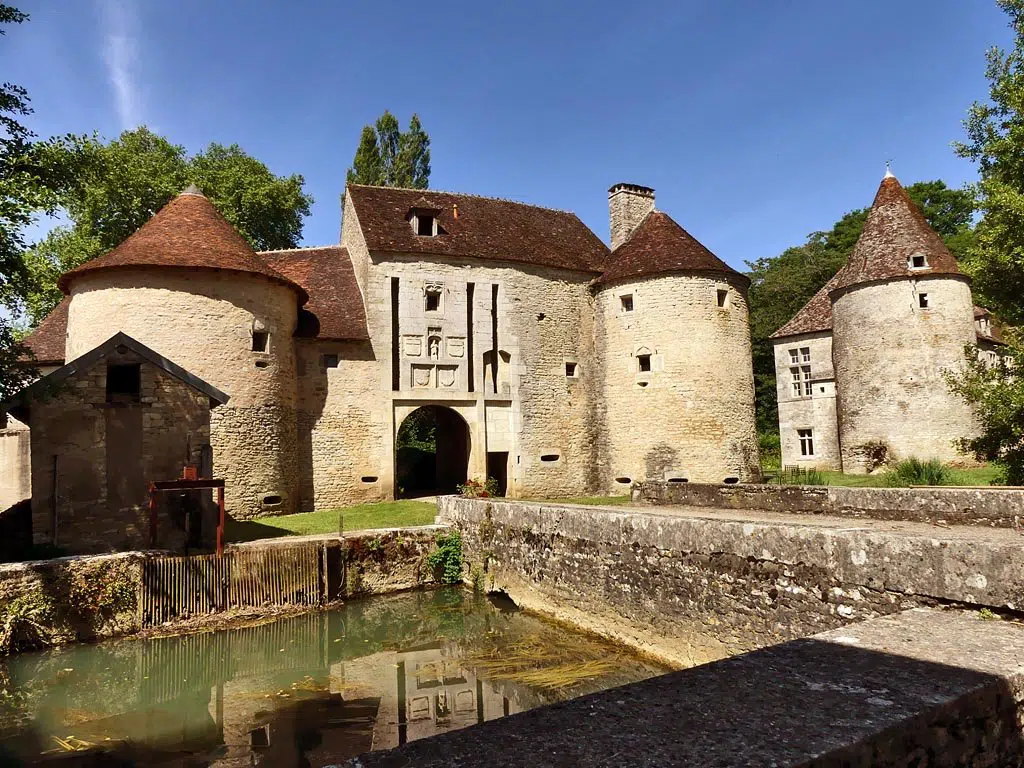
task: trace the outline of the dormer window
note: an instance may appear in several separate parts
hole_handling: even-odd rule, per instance
[[[418,237],[434,237],[441,234],[445,234],[444,230],[439,224],[438,217],[441,211],[432,207],[421,207],[417,206],[409,210],[407,217],[414,235]],[[426,204],[427,200],[421,200],[422,204]]]
[[[922,269],[928,267],[927,258],[925,254],[913,254],[908,261],[908,267],[911,269]]]

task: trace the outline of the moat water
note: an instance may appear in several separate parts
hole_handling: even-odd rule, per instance
[[[118,641],[15,656],[0,663],[0,765],[108,766],[269,766],[313,768],[337,764],[366,751],[386,749],[414,740],[659,674],[667,670],[610,645],[460,589],[452,588],[352,601],[340,610],[281,619],[243,628],[159,639]]]

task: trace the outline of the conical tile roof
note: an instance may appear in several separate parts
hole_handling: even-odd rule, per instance
[[[166,267],[200,270],[219,270],[259,275],[296,290],[302,304],[309,298],[301,287],[269,266],[258,257],[248,243],[197,188],[192,185],[160,210],[154,216],[116,248],[62,275],[57,284],[67,295],[71,284],[78,276],[100,270],[136,267]]]
[[[862,232],[846,265],[837,276],[833,294],[855,285],[875,281],[915,276],[944,274],[961,275],[955,258],[939,236],[929,225],[921,212],[911,200],[897,178],[890,173],[882,180]],[[912,267],[912,258],[923,255],[926,266]]]
[[[603,283],[677,271],[693,271],[723,273],[749,280],[717,257],[669,216],[661,211],[654,210],[649,213],[624,242],[614,250],[608,260],[608,267],[597,282]]]

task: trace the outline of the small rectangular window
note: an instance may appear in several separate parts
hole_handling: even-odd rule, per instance
[[[790,360],[791,364],[796,365],[799,361],[799,351],[800,350],[796,349],[789,350]]]
[[[637,356],[638,372],[651,372],[651,354],[642,354]]]
[[[633,297],[630,293],[630,295],[624,295],[620,297],[622,312],[632,312],[634,308]]]
[[[323,354],[323,367],[326,369],[337,368],[339,364],[339,358],[337,354]]]
[[[440,307],[440,292],[426,292],[425,307],[426,311],[438,311]]]
[[[809,363],[811,359],[811,351],[809,347],[805,347],[800,349],[801,359],[803,363]]]
[[[436,233],[434,227],[435,221],[433,216],[421,214],[418,214],[416,218],[417,219],[416,234],[420,236],[432,236]]]
[[[918,295],[919,299],[919,305],[921,309],[929,308],[929,298],[927,293],[921,293]]]
[[[565,368],[566,376],[574,379],[577,375],[577,369],[578,367],[576,362],[568,362],[568,360],[565,364]]]
[[[269,351],[269,333],[264,331],[253,331],[252,336],[252,351],[264,353]]]
[[[801,456],[806,457],[810,457],[814,455],[813,435],[813,430],[809,428],[797,430],[800,447]]]
[[[107,369],[106,388],[106,402],[111,403],[136,403],[140,401],[141,381],[141,366],[137,363],[127,365],[109,365]]]
[[[926,256],[922,254],[916,254],[911,257],[911,268],[923,268],[928,266]]]
[[[726,308],[728,301],[728,290],[724,289],[717,289],[717,306],[720,308]]]

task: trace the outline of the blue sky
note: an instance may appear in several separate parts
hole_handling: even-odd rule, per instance
[[[339,222],[338,197],[362,127],[388,108],[404,123],[417,111],[432,140],[432,187],[515,199],[575,211],[603,240],[608,238],[606,189],[620,180],[656,187],[658,205],[733,266],[781,252],[850,209],[869,204],[889,158],[904,183],[938,177],[956,187],[974,178],[974,166],[954,156],[949,142],[962,136],[961,122],[971,101],[985,97],[984,52],[990,45],[1009,45],[1011,32],[993,0],[753,0],[446,2],[326,2],[322,0],[177,0],[171,3],[142,0],[14,0],[33,19],[10,30],[0,46],[2,78],[27,86],[36,111],[29,123],[40,136],[98,131],[109,138],[142,122],[195,152],[211,141],[239,144],[278,173],[302,173],[316,202],[304,229],[305,245],[337,242]]]

